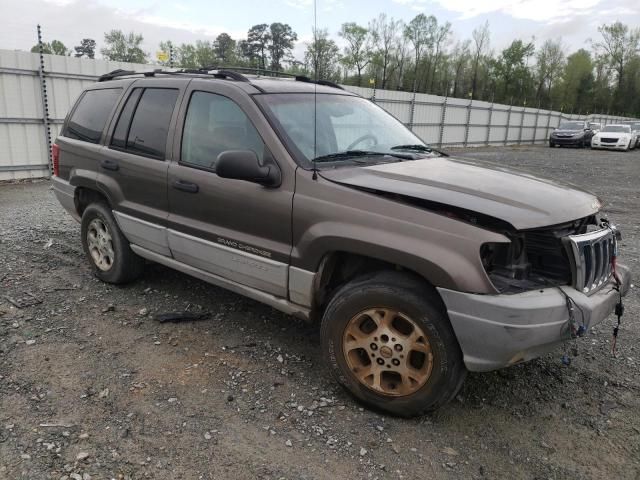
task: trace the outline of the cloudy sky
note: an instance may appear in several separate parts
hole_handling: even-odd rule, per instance
[[[224,30],[237,39],[245,36],[248,28],[255,24],[277,22],[289,23],[298,34],[300,40],[294,53],[300,59],[304,50],[304,42],[310,40],[313,23],[313,0],[40,0],[0,0],[0,49],[29,49],[36,41],[36,23],[42,24],[45,41],[57,38],[70,47],[87,37],[96,39],[100,48],[104,32],[115,28],[144,34],[144,50],[155,56],[160,40],[170,39],[177,43],[213,38]],[[488,20],[492,29],[491,48],[502,49],[515,38],[529,39],[535,36],[536,44],[548,38],[562,38],[564,44],[573,49],[588,46],[588,38],[598,39],[597,25],[619,20],[633,27],[640,27],[640,0],[317,0],[317,23],[319,28],[326,28],[335,36],[343,22],[354,21],[365,25],[382,11],[390,16],[408,21],[419,13],[434,14],[440,22],[451,21],[455,39],[468,38],[474,28]]]

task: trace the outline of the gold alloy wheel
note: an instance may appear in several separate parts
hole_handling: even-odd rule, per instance
[[[90,222],[87,231],[87,243],[89,252],[96,266],[103,271],[108,271],[112,266],[114,261],[115,255],[113,248],[113,244],[112,237],[106,224],[100,219],[96,218]]]
[[[417,323],[404,314],[390,308],[372,308],[358,313],[348,322],[343,335],[343,350],[349,370],[362,384],[380,394],[391,396],[405,396],[414,393],[424,385],[430,376],[433,368],[433,356],[428,338]]]

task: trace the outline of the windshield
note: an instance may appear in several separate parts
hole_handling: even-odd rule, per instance
[[[564,130],[580,130],[584,128],[584,123],[582,122],[567,122],[560,124],[559,129]]]
[[[609,126],[605,126],[602,130],[604,132],[612,132],[629,133],[630,131],[630,127],[626,125],[607,125]]]
[[[378,157],[382,154],[394,155],[396,160],[403,157],[398,152],[430,152],[423,142],[400,122],[380,108],[363,98],[355,96],[307,93],[301,94],[276,94],[258,95],[257,99],[277,125],[285,140],[295,153],[309,161],[315,158],[319,160],[342,161],[351,159],[355,156],[368,157]]]

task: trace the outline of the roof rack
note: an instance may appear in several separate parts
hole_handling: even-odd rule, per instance
[[[102,82],[112,80],[122,76],[142,75],[146,77],[151,77],[157,74],[176,75],[186,74],[199,75],[208,75],[217,78],[226,78],[241,82],[250,83],[252,81],[240,72],[254,72],[258,75],[288,77],[304,83],[313,83],[343,90],[341,86],[333,82],[325,80],[313,80],[307,76],[291,74],[283,72],[252,67],[235,67],[207,66],[202,68],[192,69],[185,68],[178,70],[170,71],[159,69],[143,72],[137,72],[129,70],[118,69],[103,75],[99,77],[98,82]],[[263,90],[256,85],[252,85],[259,90]]]

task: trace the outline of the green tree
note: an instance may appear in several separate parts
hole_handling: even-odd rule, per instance
[[[94,59],[95,55],[96,44],[95,40],[89,38],[85,38],[81,40],[80,45],[74,47],[75,52],[74,57],[85,57],[90,59]]]
[[[269,28],[268,24],[259,24],[251,27],[248,32],[245,47],[245,56],[252,60],[257,60],[258,66],[264,69],[266,68],[267,50],[270,37]]]
[[[233,63],[233,59],[235,58],[236,45],[236,41],[231,38],[229,34],[225,33],[220,33],[222,34],[218,35],[214,43],[214,48],[215,54],[222,64],[226,64]]]
[[[500,55],[493,63],[496,79],[499,80],[501,89],[503,93],[499,98],[504,101],[514,97],[519,100],[523,100],[526,95],[526,87],[531,75],[526,64],[527,60],[534,52],[535,48],[533,42],[525,43],[519,39],[513,41],[510,46],[503,50]]]
[[[197,40],[195,46],[195,58],[197,67],[200,68],[214,66],[216,63],[216,54],[214,46],[212,42],[208,41]]]
[[[195,69],[200,67],[198,60],[197,53],[195,45],[191,44],[182,44],[176,49],[175,60],[175,65],[180,67],[185,68]]]
[[[61,41],[53,39],[51,43],[44,43],[43,41],[42,47],[43,53],[48,54],[57,55],[61,55],[66,56],[71,54],[71,52]],[[39,53],[39,47],[36,43],[31,49],[31,53]]]
[[[147,54],[142,50],[141,45],[143,41],[143,36],[132,32],[125,34],[120,30],[112,30],[104,34],[105,47],[101,49],[102,55],[107,59],[113,61],[136,63],[146,63],[147,59]]]
[[[327,30],[317,30],[313,29],[313,41],[306,46],[305,59],[315,79],[329,80],[334,81],[338,79],[340,75],[338,65],[340,57],[339,49],[335,42],[329,38]]]
[[[352,22],[342,24],[339,34],[347,43],[342,61],[348,68],[355,68],[357,77],[357,85],[360,86],[362,82],[362,71],[370,62],[372,57],[372,53],[369,33],[368,29]]]
[[[269,28],[269,32],[267,36],[268,43],[267,48],[269,52],[271,60],[270,68],[273,70],[279,71],[283,69],[282,62],[291,55],[291,50],[293,49],[294,43],[297,39],[297,35],[288,24],[284,24],[276,22],[271,24]]]
[[[568,56],[561,77],[561,84],[558,97],[553,101],[558,108],[564,106],[566,110],[574,110],[579,105],[590,105],[593,100],[594,76],[594,66],[591,55],[588,51],[581,49],[576,52]]]

